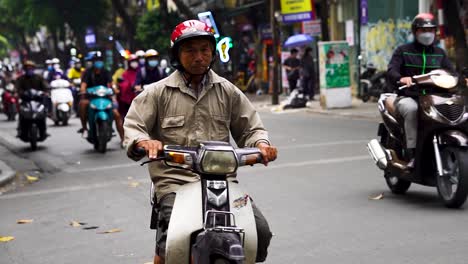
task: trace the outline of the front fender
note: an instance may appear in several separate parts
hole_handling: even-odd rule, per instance
[[[97,113],[96,111],[95,119],[97,120],[101,120],[106,121],[110,119],[111,118],[109,114],[105,111],[98,111]]]
[[[468,147],[468,136],[464,133],[460,131],[456,130],[446,130],[448,131],[444,131],[440,134],[438,136],[439,143],[442,145],[446,145],[457,146]]]

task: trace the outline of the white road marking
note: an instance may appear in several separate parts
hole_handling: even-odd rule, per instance
[[[38,191],[34,191],[12,194],[8,194],[0,196],[0,200],[12,199],[17,198],[51,194],[59,193],[63,193],[87,190],[94,189],[104,188],[117,185],[128,185],[130,181],[118,181],[116,182],[110,182],[100,183],[85,185],[80,185],[71,187],[67,187],[44,190]],[[301,162],[297,162],[285,163],[276,165],[273,163],[266,167],[259,165],[253,168],[244,168],[250,171],[255,170],[276,169],[274,170],[295,167],[303,167],[315,165],[333,164],[338,163],[358,161],[365,160],[371,160],[370,156],[366,155],[361,156],[341,157],[340,158],[324,159],[314,160]],[[142,183],[142,187],[146,183],[150,184],[148,180],[133,180]],[[116,166],[110,166],[108,167],[116,168],[117,164]],[[101,167],[97,169],[104,168]],[[122,166],[126,164],[122,164]]]

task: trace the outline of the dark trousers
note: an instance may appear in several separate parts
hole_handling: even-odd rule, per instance
[[[288,79],[289,89],[290,93],[291,92],[295,89],[296,89],[297,85],[297,79]]]
[[[304,92],[304,94],[308,95],[310,99],[313,99],[315,94],[314,83],[315,83],[314,79],[310,78],[311,77],[307,78],[303,77],[301,81],[301,86]]]
[[[158,224],[156,236],[156,255],[161,256],[165,256],[166,243],[168,226],[176,196],[173,192],[163,197],[162,198],[159,203],[159,207]],[[272,236],[269,226],[265,218],[259,209],[255,205],[252,200],[252,206],[255,219],[256,223],[258,241],[257,242],[257,251],[256,262],[265,262],[267,255],[267,250],[271,240]]]

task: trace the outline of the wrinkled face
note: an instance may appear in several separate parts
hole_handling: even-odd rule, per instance
[[[212,60],[213,54],[212,55],[213,48],[210,41],[206,39],[191,39],[193,40],[188,40],[183,43],[182,44],[179,50],[179,58],[180,62],[184,68],[189,74],[200,75],[205,73],[210,64]]]

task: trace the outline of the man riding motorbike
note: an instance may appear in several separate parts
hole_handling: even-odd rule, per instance
[[[171,36],[171,64],[177,70],[164,80],[152,84],[134,99],[124,123],[126,142],[128,140],[127,155],[136,161],[143,157],[136,152],[136,148],[144,148],[150,159],[155,159],[162,150],[163,144],[170,145],[197,146],[201,141],[210,140],[229,142],[230,133],[239,147],[256,147],[260,149],[265,164],[276,159],[277,153],[276,147],[270,145],[268,135],[259,116],[245,95],[234,85],[211,70],[216,54],[216,42],[209,26],[199,20],[188,20],[176,26]],[[148,169],[156,188],[156,202],[159,207],[159,221],[156,239],[156,255],[153,263],[164,263],[165,247],[168,226],[175,199],[175,193],[181,185],[196,181],[199,176],[186,170],[170,168],[163,162],[153,162]],[[258,236],[257,262],[262,262],[266,259],[267,251],[272,235],[266,220],[258,209],[253,206]],[[228,180],[236,181],[235,175]]]
[[[455,71],[446,54],[443,50],[435,45],[436,28],[437,27],[432,14],[422,13],[415,16],[412,22],[412,31],[414,38],[414,42],[397,47],[388,66],[388,72],[389,83],[396,85],[399,83],[409,86],[413,85],[412,76],[423,74],[435,69],[444,69],[454,73]],[[414,168],[414,158],[417,139],[417,115],[418,111],[417,94],[406,89],[398,91],[399,96],[395,104],[398,113],[403,117],[406,139],[406,155],[409,160],[408,168]]]
[[[50,115],[52,108],[52,104],[49,96],[49,87],[43,78],[35,73],[36,64],[32,61],[28,60],[23,64],[25,72],[25,74],[21,76],[16,80],[15,85],[16,93],[20,99],[24,92],[32,88],[44,92],[45,94],[43,97],[43,103],[47,110]],[[20,125],[23,120],[19,120],[18,125],[18,137],[20,133]],[[47,134],[41,136],[46,138]]]
[[[93,66],[85,71],[81,84],[80,93],[80,100],[79,107],[80,117],[82,128],[77,133],[81,133],[83,138],[88,138],[88,133],[87,124],[89,100],[86,96],[86,90],[87,88],[101,85],[109,87],[112,87],[112,82],[110,74],[104,67],[102,52],[98,51],[93,54],[92,60],[93,62]],[[123,147],[124,132],[121,117],[116,107],[114,107],[113,110],[114,117],[117,130],[121,139],[121,146]]]

